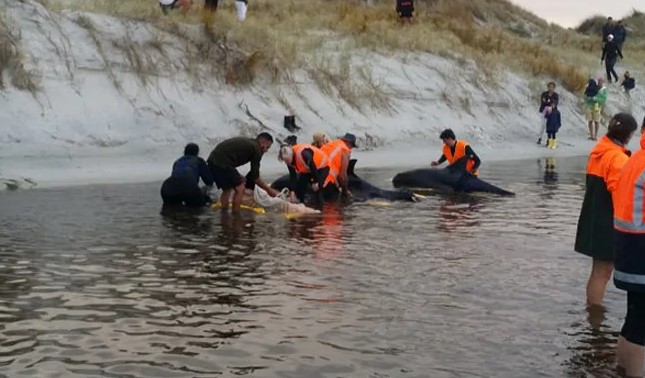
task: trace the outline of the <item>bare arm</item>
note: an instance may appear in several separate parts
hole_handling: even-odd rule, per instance
[[[347,171],[349,164],[351,153],[347,151],[347,152],[343,153],[342,157],[340,170],[338,179],[343,191],[347,192],[349,191],[348,184],[349,186],[348,180],[348,176]]]
[[[266,191],[271,197],[275,197],[277,194],[278,193],[260,178],[257,178],[255,183],[262,189]]]

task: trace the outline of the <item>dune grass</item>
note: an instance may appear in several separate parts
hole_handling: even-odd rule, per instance
[[[20,49],[20,36],[10,24],[8,18],[0,8],[0,89],[6,88],[6,84],[4,80],[5,76],[9,77],[13,86],[21,90],[26,90],[32,93],[36,92],[39,88],[36,73],[26,69],[24,65],[24,57]]]
[[[340,82],[338,74],[360,79],[359,70],[341,66],[342,60],[336,60],[333,67],[312,59],[319,50],[345,51],[358,48],[383,54],[428,52],[461,60],[472,59],[486,72],[509,69],[557,81],[565,88],[577,92],[583,89],[590,73],[588,68],[598,52],[599,45],[596,38],[552,25],[505,0],[417,0],[415,22],[410,26],[402,27],[398,22],[391,1],[373,1],[374,6],[366,6],[359,0],[319,0],[295,1],[255,0],[250,4],[248,18],[244,23],[235,22],[231,0],[223,3],[215,15],[202,11],[202,2],[195,0],[193,10],[184,15],[179,12],[164,17],[154,1],[128,0],[40,0],[52,10],[70,9],[108,14],[123,18],[149,22],[161,29],[187,39],[191,57],[197,62],[214,61],[221,77],[231,85],[247,85],[262,76],[276,82],[288,80],[291,70],[298,68],[311,72],[315,81],[328,80],[332,83]],[[130,61],[144,71],[143,60],[130,50]],[[339,93],[351,93],[350,89],[328,83]],[[187,33],[186,27],[198,27],[202,32],[198,35]]]

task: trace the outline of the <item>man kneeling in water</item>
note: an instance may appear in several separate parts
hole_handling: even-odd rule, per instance
[[[173,165],[171,176],[164,181],[161,188],[161,195],[165,205],[203,206],[207,203],[205,197],[198,185],[200,177],[206,186],[211,186],[214,180],[208,167],[205,161],[199,157],[199,148],[197,144],[189,143],[184,150],[184,156],[175,161]]]
[[[472,149],[468,143],[462,140],[457,140],[454,132],[450,129],[446,129],[440,134],[440,138],[444,143],[442,155],[438,161],[433,161],[431,164],[432,167],[436,167],[446,161],[451,165],[462,158],[467,157],[468,161],[466,167],[466,171],[476,176],[479,174],[478,170],[481,160]]]

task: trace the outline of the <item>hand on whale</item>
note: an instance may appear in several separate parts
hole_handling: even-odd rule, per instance
[[[354,171],[355,165],[357,161],[356,159],[351,159],[348,168],[348,187],[352,194],[352,199],[356,201],[364,201],[377,198],[392,201],[408,201],[413,202],[417,200],[414,194],[410,191],[405,189],[401,190],[387,190],[379,188],[360,178]],[[289,176],[288,174],[275,180],[271,185],[272,188],[279,190],[289,185]]]
[[[463,157],[446,168],[422,168],[408,171],[397,174],[393,179],[393,186],[399,188],[422,189],[433,189],[443,193],[460,192],[484,192],[502,195],[515,195],[513,192],[507,191],[478,178],[470,173],[466,172],[466,168],[467,158]]]

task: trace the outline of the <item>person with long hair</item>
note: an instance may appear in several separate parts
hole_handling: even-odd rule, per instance
[[[607,133],[596,145],[590,153],[586,171],[586,191],[578,223],[574,250],[593,259],[591,273],[586,286],[587,305],[590,307],[602,305],[607,284],[611,277],[614,267],[614,231],[612,195],[616,189],[621,170],[629,158],[629,152],[626,147],[637,127],[637,123],[631,115],[624,113],[619,113],[612,118],[609,124]]]

